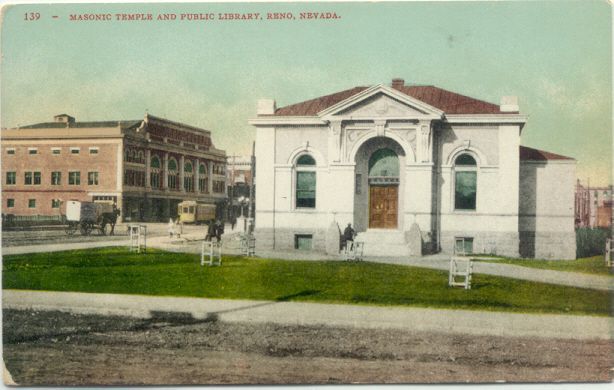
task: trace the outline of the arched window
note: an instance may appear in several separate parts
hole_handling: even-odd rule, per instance
[[[160,169],[160,159],[156,156],[152,156],[150,166],[155,169]]]
[[[199,191],[203,192],[208,193],[208,184],[207,169],[205,164],[200,164],[199,169],[199,177],[198,181]]]
[[[177,163],[175,159],[174,158],[170,158],[168,164],[168,170],[171,171],[176,171],[177,169]]]
[[[312,156],[305,154],[299,157],[296,161],[296,208],[315,208],[316,204],[316,175],[315,168],[316,162]]]
[[[174,189],[174,190],[178,189],[179,180],[178,179],[179,174],[177,168],[177,163],[175,159],[171,158],[168,162],[167,166],[168,172],[168,180],[167,185],[169,189]]]
[[[384,148],[375,151],[370,157],[368,167],[368,179],[370,184],[385,184],[392,185],[399,184],[400,168],[398,155],[391,149]]]
[[[184,172],[187,173],[192,173],[193,171],[192,163],[189,161],[185,161],[184,166]]]
[[[194,191],[194,187],[193,168],[192,163],[188,160],[187,159],[184,163],[184,180],[183,187],[184,185],[184,190],[188,192],[192,192]]]
[[[454,206],[456,210],[476,210],[477,178],[477,164],[475,158],[468,154],[461,154],[454,160],[454,169],[455,191]]]
[[[383,148],[378,150],[373,153],[369,160],[369,177],[399,177],[399,160],[397,154],[390,149]]]
[[[150,173],[150,184],[152,188],[156,189],[160,188],[161,181],[160,180],[160,169],[161,163],[160,165],[160,160],[157,155],[156,157],[155,155],[151,157],[150,168],[151,166]]]

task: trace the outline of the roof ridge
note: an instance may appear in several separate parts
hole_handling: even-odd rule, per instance
[[[554,160],[575,160],[575,158],[543,150],[522,145],[519,145],[519,151],[520,159],[523,160],[535,161]]]
[[[421,101],[442,111],[448,114],[502,114],[500,105],[488,101],[475,98],[430,84],[426,85],[420,85],[386,86],[406,95]],[[351,88],[284,106],[276,109],[274,115],[283,116],[315,116],[320,112],[337,104],[361,92],[374,86],[356,86]]]

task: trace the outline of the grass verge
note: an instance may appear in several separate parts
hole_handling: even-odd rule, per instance
[[[601,315],[609,315],[609,292],[539,283],[480,274],[474,276],[472,290],[466,290],[447,287],[447,272],[406,266],[362,262],[354,263],[331,261],[294,261],[233,257],[225,257],[222,267],[200,267],[198,255],[151,250],[146,254],[134,254],[123,248],[100,248],[94,249],[10,256],[5,256],[3,264],[3,288],[60,291],[67,291],[240,299],[414,306],[461,309]]]

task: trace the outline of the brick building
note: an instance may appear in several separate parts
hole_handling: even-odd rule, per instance
[[[162,221],[177,215],[177,204],[185,199],[220,204],[226,199],[225,169],[226,161],[225,152],[214,148],[210,131],[146,114],[143,120],[78,122],[68,114],[54,116],[54,121],[2,130],[2,213],[17,215],[58,215],[65,212],[63,205],[66,200],[94,201],[105,200],[116,203],[123,220]]]
[[[251,188],[253,183],[252,176],[252,161],[251,156],[229,156],[227,159],[227,179],[228,187],[227,191],[230,203],[230,207],[228,212],[230,218],[244,216],[248,216],[248,205]]]
[[[612,186],[598,186],[582,185],[579,179],[577,180],[575,194],[575,219],[576,227],[589,227],[593,228],[597,227],[604,228],[608,228],[612,226],[612,210],[613,190]]]

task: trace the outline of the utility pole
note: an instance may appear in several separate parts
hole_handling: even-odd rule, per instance
[[[235,171],[236,163],[235,165],[236,159],[235,161],[236,156],[232,154],[232,158],[231,175],[231,181],[229,199],[229,214],[228,216],[232,222],[235,216],[234,213],[234,206],[233,202],[234,198],[235,180]]]
[[[251,182],[249,195],[248,216],[250,223],[248,232],[249,234],[253,233],[254,228],[255,224],[254,201],[255,196],[254,191],[255,193],[255,162],[256,164],[255,155],[255,140],[252,145],[251,164]]]

